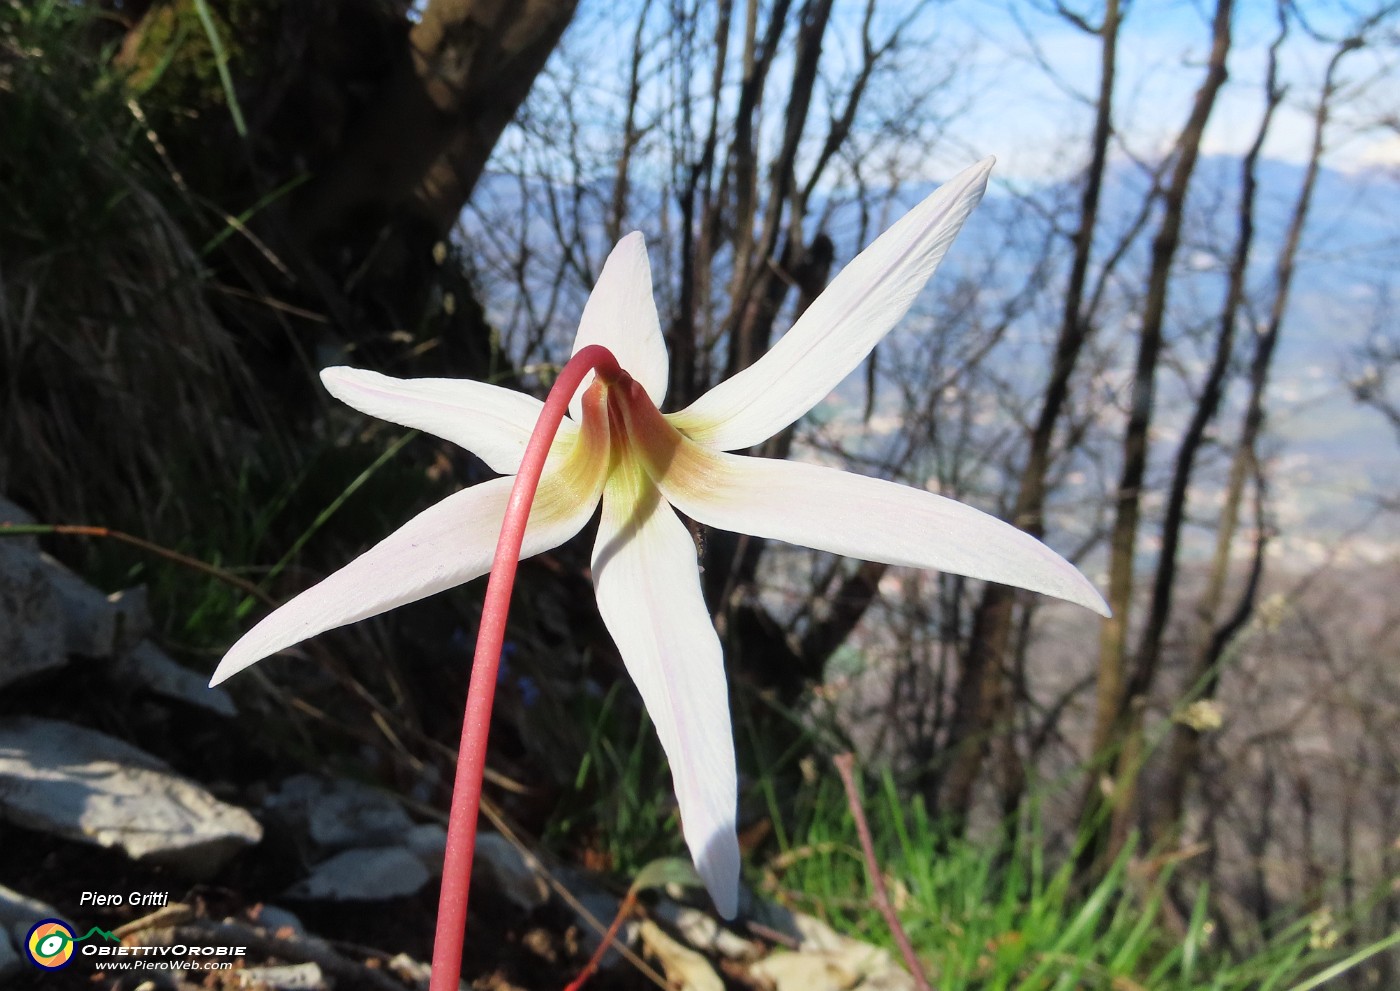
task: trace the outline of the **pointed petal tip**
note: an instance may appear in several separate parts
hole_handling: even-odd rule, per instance
[[[353,406],[346,397],[352,395],[351,390],[377,386],[392,388],[402,384],[409,384],[413,380],[398,380],[373,370],[346,365],[324,367],[317,373],[323,385],[333,396]]]
[[[211,676],[208,685],[209,688],[213,688],[228,680],[233,675],[243,668],[229,663],[227,654],[220,662]]]
[[[1112,618],[1113,613],[1103,596],[1092,582],[1069,561],[1062,559],[1062,580],[1053,587],[1043,586],[1032,590],[1087,609],[1104,618]],[[1032,587],[1028,585],[1021,585],[1013,579],[1004,583],[1019,587]]]
[[[900,322],[937,269],[968,218],[983,197],[995,158],[989,157],[962,170],[935,189],[845,266],[767,353],[672,416],[672,422],[693,439],[718,450],[738,450],[759,444],[809,412],[864,361],[881,339]]]
[[[948,186],[963,180],[969,187],[976,187],[978,199],[984,193],[996,160],[996,156],[988,156],[966,168],[948,181]]]
[[[737,891],[730,895],[721,896],[712,894],[712,900],[719,915],[726,921],[731,921],[736,917],[738,909]]]
[[[209,683],[210,688],[216,687],[230,678],[276,652],[275,650],[270,653],[252,653],[244,642],[248,637],[247,633],[234,643],[219,662],[211,676]]]
[[[732,829],[717,832],[703,847],[695,861],[697,870],[703,880],[718,913],[726,920],[732,920],[738,912],[740,857],[736,835]]]
[[[334,394],[336,386],[348,381],[364,371],[350,366],[330,366],[320,370],[319,377],[325,387]]]
[[[373,371],[346,365],[326,367],[320,370],[318,376],[324,387],[331,395],[354,408],[358,408],[353,401],[357,387],[361,389],[382,382],[386,383],[390,381],[388,377]]]
[[[584,307],[571,353],[576,354],[586,345],[601,345],[611,351],[621,367],[642,385],[654,404],[660,405],[665,395],[669,371],[669,360],[655,303],[650,262],[644,236],[640,231],[633,231],[620,239],[610,252]],[[594,378],[591,372],[569,402],[570,413],[576,422],[582,418],[582,396]]]
[[[1071,604],[1083,607],[1104,618],[1112,618],[1113,612],[1106,600],[1094,582],[1070,561],[1054,553],[1047,545],[1046,549],[1058,560],[1062,580],[1053,587],[1048,586],[1036,588],[1030,585],[1020,585],[1014,580],[1007,583],[1021,587],[1027,587],[1042,594],[1049,595]]]
[[[1071,586],[1058,591],[1044,590],[1045,594],[1050,594],[1067,602],[1084,607],[1104,618],[1112,618],[1113,612],[1096,585],[1077,567],[1063,557],[1061,560],[1072,582]]]

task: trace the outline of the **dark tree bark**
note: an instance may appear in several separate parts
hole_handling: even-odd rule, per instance
[[[1129,816],[1135,804],[1136,773],[1142,757],[1138,732],[1145,690],[1154,672],[1128,682],[1126,640],[1133,590],[1133,570],[1154,405],[1156,372],[1164,339],[1167,297],[1172,265],[1179,243],[1185,200],[1198,157],[1205,127],[1227,75],[1226,62],[1231,42],[1232,0],[1218,0],[1213,17],[1211,54],[1190,115],[1176,143],[1171,179],[1163,195],[1163,215],[1152,246],[1151,264],[1139,338],[1129,416],[1122,447],[1123,464],[1115,498],[1115,514],[1110,543],[1108,603],[1115,613],[1101,627],[1096,716],[1090,754],[1102,755],[1112,743],[1118,746],[1116,775],[1111,791],[1111,833],[1100,836],[1101,843],[1087,845],[1088,862],[1096,857],[1101,864],[1111,860],[1126,839]],[[1106,820],[1098,810],[1104,794],[1093,771],[1086,790],[1084,821],[1096,828]]]
[[[1337,71],[1344,58],[1364,44],[1360,31],[1340,43],[1330,58],[1314,113],[1310,157],[1275,265],[1273,294],[1267,323],[1256,338],[1249,373],[1249,392],[1216,537],[1216,545],[1207,587],[1195,611],[1204,635],[1202,646],[1193,654],[1187,669],[1186,686],[1200,699],[1212,699],[1218,691],[1226,649],[1252,613],[1262,570],[1264,544],[1268,534],[1258,507],[1258,531],[1249,578],[1234,608],[1220,620],[1229,569],[1230,550],[1237,532],[1241,505],[1251,477],[1255,478],[1256,502],[1262,502],[1262,479],[1255,452],[1265,421],[1265,400],[1270,373],[1290,295],[1296,261],[1320,169],[1331,106],[1337,90]],[[1200,761],[1200,731],[1183,720],[1174,725],[1159,802],[1152,819],[1152,833],[1157,840],[1175,837],[1185,808],[1186,788]],[[1231,299],[1237,306],[1236,283],[1243,283],[1245,260],[1238,255],[1232,268]],[[1253,193],[1252,163],[1263,137],[1263,128],[1246,164],[1246,193]],[[1166,620],[1155,615],[1159,599],[1171,600],[1159,590],[1163,579],[1159,564],[1158,589],[1154,594],[1154,621],[1161,624]],[[1273,86],[1271,65],[1269,114],[1283,97]],[[1246,239],[1248,216],[1242,206],[1240,241]],[[1142,663],[1155,661],[1145,639]],[[1172,498],[1184,500],[1184,488],[1179,498],[1174,484]],[[1226,319],[1234,320],[1227,303]],[[1164,539],[1164,565],[1168,546]]]
[[[577,0],[431,0],[414,24],[405,4],[367,0],[308,0],[294,5],[252,0],[214,8],[215,29],[228,37],[234,97],[248,112],[244,135],[226,125],[233,107],[186,107],[200,95],[198,68],[181,74],[158,68],[172,34],[203,36],[188,0],[152,4],[126,34],[118,59],[128,70],[149,71],[156,81],[151,102],[165,100],[178,111],[161,128],[179,168],[202,175],[201,195],[225,195],[229,213],[249,212],[215,259],[231,283],[254,299],[278,297],[322,318],[309,342],[303,325],[257,332],[250,318],[247,349],[273,391],[302,407],[316,394],[309,343],[354,345],[361,363],[400,373],[482,375],[493,372],[489,327],[459,266],[442,265],[433,252],[455,224],[504,128],[513,118],[573,14]]]
[[[1270,49],[1265,111],[1256,137],[1242,162],[1238,233],[1229,268],[1228,287],[1219,322],[1214,353],[1191,418],[1178,447],[1161,530],[1162,543],[1154,578],[1148,616],[1142,631],[1129,691],[1141,694],[1151,685],[1160,662],[1163,640],[1171,611],[1179,545],[1186,515],[1188,490],[1207,428],[1215,418],[1224,394],[1229,364],[1233,354],[1236,329],[1245,295],[1245,284],[1253,241],[1257,163],[1274,114],[1284,95],[1277,85],[1277,53],[1286,36],[1286,22]]]
[[[385,222],[394,217],[423,228],[423,234],[442,239],[455,223],[505,126],[510,122],[573,15],[578,0],[433,0],[409,32],[404,50],[396,54],[393,71],[348,135],[340,155],[312,183],[296,209],[296,234],[310,245],[369,219]]]
[[[1090,161],[1083,178],[1077,231],[1051,374],[1031,437],[1026,462],[1019,481],[1013,523],[1035,536],[1044,536],[1043,514],[1055,435],[1068,399],[1071,379],[1092,328],[1085,306],[1085,296],[1112,125],[1112,105],[1115,80],[1120,12],[1118,0],[1107,0],[1101,22],[1092,31],[1100,37],[1100,79],[1090,151]],[[988,584],[974,613],[973,626],[956,692],[947,744],[953,758],[942,781],[932,765],[918,786],[927,801],[958,821],[966,815],[989,748],[985,728],[994,724],[998,702],[1003,694],[999,680],[1012,629],[1016,591],[1008,586]]]

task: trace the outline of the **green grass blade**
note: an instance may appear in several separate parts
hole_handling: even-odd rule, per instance
[[[1352,969],[1371,957],[1400,943],[1400,930],[1383,939],[1366,947],[1336,963],[1310,978],[1292,987],[1288,991],[1308,991],[1321,986],[1328,981]]]
[[[234,88],[228,65],[228,57],[217,28],[205,0],[194,0],[194,5],[206,34],[215,57],[217,70],[235,129],[240,138],[247,138],[247,129]]]

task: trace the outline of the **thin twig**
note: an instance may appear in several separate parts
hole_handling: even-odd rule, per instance
[[[278,603],[257,585],[225,569],[128,533],[100,526],[61,524],[18,524],[0,523],[0,536],[51,535],[85,536],[110,539],[130,545],[188,568],[205,574],[238,588],[270,607]]]
[[[929,983],[913,947],[892,906],[882,872],[876,859],[871,833],[862,807],[853,773],[854,757],[849,752],[834,756],[833,762],[842,780],[846,793],[849,807],[853,816],[873,889],[875,905],[884,918],[919,991],[931,991]]]
[[[745,925],[750,933],[777,945],[782,946],[790,950],[797,951],[801,949],[801,942],[790,935],[773,928],[751,920],[746,920]]]
[[[630,889],[621,903],[613,921],[592,955],[577,977],[566,986],[564,991],[580,991],[591,976],[597,971],[602,960],[609,948],[616,940],[620,928],[635,906],[637,898],[637,891],[635,887]]]

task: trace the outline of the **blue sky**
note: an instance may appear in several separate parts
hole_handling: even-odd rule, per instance
[[[999,178],[1026,182],[1063,177],[1082,164],[1092,117],[1088,103],[1099,83],[1098,41],[1050,11],[1049,0],[959,0],[947,3],[887,0],[877,8],[876,37],[917,10],[898,55],[907,71],[907,89],[947,75],[950,83],[936,93],[929,111],[947,119],[933,130],[926,158],[914,166],[923,181],[940,179],[989,154],[997,156]],[[1151,158],[1164,152],[1186,117],[1208,53],[1212,5],[1198,0],[1139,0],[1128,5],[1120,36],[1114,126],[1132,155]],[[1205,152],[1239,154],[1249,145],[1260,117],[1267,48],[1277,32],[1274,0],[1237,0],[1228,80],[1206,133]],[[622,99],[638,3],[585,0],[565,39],[566,56],[586,67],[572,83],[593,97],[602,117]],[[1280,161],[1305,161],[1311,134],[1310,114],[1333,42],[1312,39],[1295,22],[1280,57],[1289,96],[1277,117],[1265,154]],[[1330,166],[1350,171],[1377,165],[1400,166],[1400,135],[1366,126],[1400,104],[1400,85],[1393,79],[1364,87],[1344,101],[1329,153]],[[837,77],[858,60],[862,1],[838,0],[823,50],[828,72]],[[1314,31],[1338,37],[1356,21],[1348,5],[1334,0],[1303,0],[1297,4]],[[1357,83],[1390,68],[1396,54],[1367,49],[1349,56],[1343,81]],[[655,108],[671,104],[676,79],[664,71],[645,84],[643,103]],[[655,33],[647,45],[655,66],[674,39]],[[737,83],[738,49],[731,53],[730,97]],[[764,126],[776,130],[779,106],[766,112]],[[1066,0],[1070,9],[1097,8],[1101,4]],[[788,71],[780,56],[774,80],[785,80]],[[741,20],[746,3],[737,3],[735,18]],[[784,45],[790,49],[794,28],[790,28]]]
[[[968,52],[964,83],[974,95],[969,114],[952,129],[971,155],[997,154],[1002,178],[1032,179],[1063,174],[1077,165],[1091,121],[1087,100],[1096,92],[1100,72],[1098,40],[1026,0],[976,0],[930,11],[931,28],[951,49]],[[1131,5],[1121,31],[1115,125],[1133,153],[1149,157],[1165,149],[1188,113],[1209,46],[1211,9],[1181,0],[1142,0]],[[1272,3],[1240,2],[1234,24],[1229,83],[1222,92],[1205,140],[1206,153],[1241,153],[1251,141],[1261,112],[1267,50],[1277,31]],[[1310,39],[1295,24],[1279,58],[1290,93],[1265,149],[1267,156],[1292,163],[1306,160],[1311,134],[1310,112],[1333,44]],[[1361,123],[1400,105],[1400,88],[1393,79],[1361,90],[1341,113],[1329,164],[1346,170],[1400,163],[1400,140],[1394,133],[1362,128]],[[1341,4],[1314,1],[1300,5],[1315,30],[1338,34],[1354,20]],[[1374,76],[1394,55],[1364,50],[1349,56],[1344,80],[1359,81]]]

